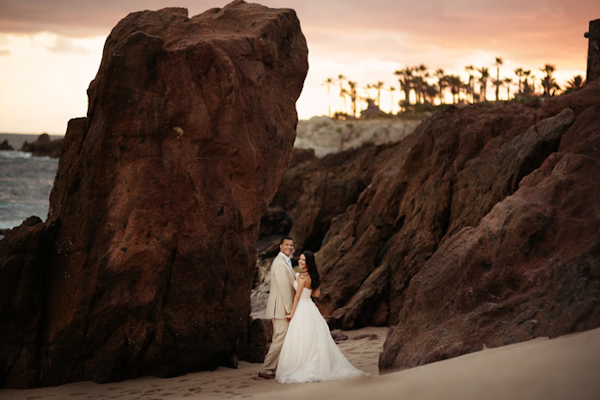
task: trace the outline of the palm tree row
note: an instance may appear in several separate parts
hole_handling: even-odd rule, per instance
[[[366,101],[380,108],[382,91],[387,90],[391,96],[391,109],[389,114],[395,114],[395,105],[399,106],[398,112],[411,111],[423,106],[431,106],[445,104],[447,100],[451,99],[452,104],[481,102],[488,101],[487,95],[488,81],[495,87],[495,102],[500,101],[501,88],[506,87],[506,97],[507,101],[516,100],[521,100],[527,97],[536,96],[548,97],[558,94],[561,90],[552,74],[556,71],[555,65],[547,64],[539,70],[544,74],[540,81],[542,94],[536,92],[536,77],[531,70],[526,70],[521,67],[516,68],[513,72],[517,80],[517,92],[511,97],[512,77],[500,77],[500,68],[503,63],[503,58],[495,57],[496,77],[490,79],[490,70],[483,65],[480,69],[470,64],[464,68],[468,76],[467,81],[463,81],[460,75],[452,74],[446,74],[443,69],[438,69],[432,74],[424,64],[416,66],[408,66],[393,73],[397,78],[398,88],[391,86],[385,89],[385,83],[381,81],[361,87],[355,81],[351,81],[341,74],[336,79],[328,78],[323,84],[327,86],[328,98],[329,116],[332,116],[330,90],[335,84],[339,85],[339,96],[343,104],[343,110],[338,111],[334,114],[339,115],[356,117],[359,110],[359,101]],[[583,78],[579,75],[568,81],[564,92],[569,92],[581,88],[584,84]],[[397,90],[401,94],[399,102],[394,102],[394,94]],[[359,95],[359,89],[363,89],[363,94]],[[351,107],[348,111],[348,100]]]

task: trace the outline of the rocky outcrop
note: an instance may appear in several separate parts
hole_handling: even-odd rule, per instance
[[[284,176],[276,195],[270,207],[277,207],[288,212],[293,223],[289,233],[294,239],[297,249],[316,251],[320,249],[324,238],[329,230],[333,219],[346,211],[348,207],[356,203],[359,196],[373,179],[373,175],[378,165],[377,161],[389,154],[385,146],[378,147],[371,145],[366,145],[360,149],[329,155],[321,159],[292,165]]]
[[[422,123],[412,134],[398,143],[381,146],[366,145],[361,148],[301,163],[289,169],[272,203],[286,212],[293,223],[289,231],[301,248],[314,249],[323,278],[322,295],[317,303],[333,328],[353,329],[368,325],[393,325],[380,362],[381,370],[404,368],[457,355],[487,346],[495,346],[540,336],[552,336],[600,326],[598,274],[600,237],[596,229],[598,212],[591,204],[599,189],[597,178],[593,180],[597,134],[596,108],[600,101],[600,84],[595,83],[573,94],[547,100],[537,109],[521,105],[448,107]],[[566,164],[558,160],[571,157],[577,147],[586,163]]]
[[[550,155],[540,167],[522,179],[518,190],[497,204],[476,226],[464,228],[443,242],[408,285],[398,323],[389,333],[380,361],[380,370],[405,368],[452,357],[487,347],[494,347],[527,340],[539,336],[553,337],[600,326],[600,206],[596,200],[600,194],[600,113],[597,107],[589,107],[578,116],[561,139],[558,151]],[[560,114],[574,114],[571,109]]]
[[[377,145],[398,142],[414,131],[421,121],[417,120],[390,118],[385,118],[370,120],[356,120],[344,121],[322,116],[299,121],[295,147],[303,149],[313,149],[317,157],[322,157],[326,155],[359,148],[366,144],[373,144]]]
[[[45,257],[52,249],[52,244],[46,239],[55,233],[55,225],[45,224],[37,217],[30,217],[18,227],[8,231],[0,243],[0,308],[0,368],[2,386],[27,387],[30,381],[37,376],[44,349],[40,346],[48,292],[46,280]]]
[[[13,150],[15,149],[9,144],[7,140],[5,140],[0,143],[0,150],[8,151]]]
[[[26,141],[22,145],[21,151],[32,153],[33,156],[45,156],[55,158],[59,158],[61,154],[62,149],[62,145],[63,139],[56,139],[52,140],[48,134],[44,133],[39,136],[34,142],[30,143]]]
[[[70,121],[51,198],[48,221],[12,229],[3,241],[2,284],[13,289],[1,298],[0,384],[10,387],[31,387],[83,380],[103,382],[145,375],[169,376],[224,365],[235,365],[250,332],[250,291],[254,275],[259,222],[290,162],[297,120],[295,107],[307,70],[307,47],[295,12],[236,1],[188,19],[187,10],[175,8],[134,13],[121,20],[107,39],[100,69],[89,89],[88,117]]]
[[[249,324],[248,330],[240,341],[240,345],[239,358],[249,362],[258,363],[264,362],[265,355],[269,347],[272,340],[272,335],[273,331],[271,319],[256,318],[252,318]]]

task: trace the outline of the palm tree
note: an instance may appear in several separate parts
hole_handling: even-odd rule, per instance
[[[425,99],[425,103],[430,104],[434,104],[435,100],[438,95],[438,89],[436,85],[434,85],[426,83],[426,86],[424,92]]]
[[[382,90],[384,86],[384,82],[380,81],[379,81],[375,84],[371,85],[371,87],[377,90],[377,106],[380,107],[380,98],[381,90]]]
[[[327,86],[328,100],[328,116],[330,117],[332,116],[331,111],[331,103],[330,92],[330,88],[333,83],[333,79],[331,78],[327,78],[323,84]]]
[[[402,91],[404,87],[402,83],[402,70],[396,70],[395,72],[394,70],[394,75],[396,75],[398,80],[399,87],[398,88],[399,92],[401,92]]]
[[[396,90],[396,88],[392,86],[391,85],[388,89],[391,95],[391,105],[390,114],[393,115],[394,113],[394,93]]]
[[[541,83],[544,89],[544,96],[554,96],[556,92],[556,91],[560,90],[560,86],[555,81],[554,77],[546,75],[543,79],[542,77]]]
[[[417,103],[423,103],[428,84],[425,79],[429,77],[429,74],[425,65],[422,64],[416,67],[415,66],[416,75],[414,79],[415,83],[414,88],[415,88],[416,98]]]
[[[450,88],[453,98],[453,104],[454,104],[458,103],[460,92],[464,84],[463,83],[458,75],[448,75],[447,78],[448,84]]]
[[[418,75],[413,78],[413,88],[415,92],[416,102],[416,104],[420,104],[423,103],[423,99],[425,90],[426,88],[426,84],[427,84],[424,79],[423,76]]]
[[[350,98],[352,107],[352,112],[351,116],[356,117],[357,111],[357,98],[358,100],[357,92],[356,87],[357,89],[357,83],[352,81],[348,81],[348,85],[350,90],[347,92]]]
[[[440,69],[436,70],[435,75],[438,79],[438,86],[439,90],[440,104],[444,104],[444,90],[447,85],[447,78],[443,69]]]
[[[475,67],[472,65],[467,65],[469,66],[465,66],[465,69],[469,75],[467,91],[467,102],[470,94],[472,104],[475,101],[474,96],[474,87],[475,81],[473,73],[475,71]]]
[[[564,93],[568,93],[579,90],[583,87],[583,79],[581,75],[577,75],[567,82],[567,88],[566,88]]]
[[[495,87],[496,85],[495,96],[495,100],[498,101],[499,99],[499,89],[502,84],[502,82],[500,79],[499,68],[503,63],[503,62],[502,58],[496,56],[495,60],[495,64],[494,64],[497,68],[497,73]]]
[[[555,72],[555,66],[550,64],[546,64],[543,69],[539,69],[546,74],[542,81],[542,85],[544,89],[543,96],[549,96],[554,94],[550,92],[552,89],[558,86],[552,76],[552,73]]]
[[[363,86],[364,93],[363,97],[366,98],[372,99],[374,104],[375,104],[375,102],[370,96],[370,89],[376,88],[371,84],[367,84],[364,88]]]
[[[519,67],[514,70],[515,75],[518,77],[518,92],[519,94],[523,93],[522,86],[522,78],[524,75],[524,71],[522,67]]]
[[[480,83],[480,101],[487,101],[486,93],[487,87],[487,80],[489,77],[489,73],[488,68],[484,67],[480,68],[476,70],[482,75],[479,79]]]
[[[410,103],[410,92],[412,89],[412,85],[414,68],[410,67],[406,67],[405,69],[395,71],[394,74],[398,76],[398,81],[400,85],[401,90],[405,93],[405,102],[409,107]]]
[[[508,77],[507,77],[505,78],[504,79],[504,84],[506,85],[507,89],[507,101],[510,101],[510,87],[512,83],[512,78]]]
[[[491,81],[492,84],[495,88],[495,94],[496,98],[495,101],[498,102],[499,93],[499,89],[503,84],[503,80],[495,79],[497,78],[492,78]]]
[[[340,94],[339,94],[342,99],[344,104],[344,108],[343,112],[346,113],[347,113],[347,108],[345,94],[346,94],[345,90],[343,86],[343,82],[348,79],[343,75],[342,74],[338,75],[338,80],[340,88]]]
[[[530,70],[526,70],[522,72],[524,77],[525,77],[523,83],[523,91],[524,95],[528,96],[533,94],[533,85],[529,85],[529,76],[531,75],[531,71]]]

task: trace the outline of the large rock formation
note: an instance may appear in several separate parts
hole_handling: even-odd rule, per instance
[[[5,140],[0,143],[0,150],[7,151],[14,150],[14,148],[9,144],[7,140]]]
[[[61,138],[52,140],[49,134],[43,133],[36,138],[36,140],[31,143],[25,141],[21,147],[21,151],[28,152],[32,153],[33,156],[46,156],[55,158],[59,158],[61,154],[62,149],[62,145],[63,139]]]
[[[589,107],[575,119],[571,108],[561,114],[573,121],[561,139],[558,151],[550,155],[540,167],[522,179],[516,192],[497,204],[476,226],[464,228],[443,242],[421,269],[411,280],[406,291],[404,305],[400,311],[397,325],[389,333],[384,350],[380,357],[380,369],[394,369],[410,367],[455,356],[489,347],[494,347],[527,340],[539,336],[553,337],[600,326],[600,204],[597,200],[600,195],[600,113],[597,107]]]
[[[317,250],[317,259],[323,276],[322,295],[318,305],[333,327],[350,329],[368,325],[393,325],[379,365],[384,370],[418,365],[479,349],[546,335],[552,336],[600,326],[600,241],[598,209],[594,202],[600,188],[597,177],[598,106],[600,102],[600,83],[594,83],[580,91],[545,101],[538,109],[521,105],[449,107],[423,122],[412,135],[395,145],[371,146],[298,164],[286,173],[272,206],[282,208],[293,223],[289,232],[302,247]]]
[[[0,311],[0,385],[12,387],[32,387],[80,380],[111,381],[148,374],[167,376],[224,365],[233,365],[249,330],[250,294],[254,274],[258,225],[290,161],[297,120],[295,107],[307,70],[307,46],[293,9],[271,9],[239,0],[188,19],[187,10],[175,8],[134,13],[121,20],[107,39],[99,72],[89,88],[88,117],[70,121],[51,198],[48,221],[32,221],[12,230],[2,242]]]

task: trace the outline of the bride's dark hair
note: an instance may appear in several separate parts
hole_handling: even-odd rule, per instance
[[[311,251],[304,251],[302,254],[305,256],[307,268],[307,271],[311,278],[311,289],[314,290],[318,289],[320,285],[320,277],[317,268],[314,255]]]

